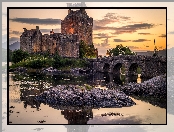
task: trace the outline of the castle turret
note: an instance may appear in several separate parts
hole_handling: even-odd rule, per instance
[[[26,28],[22,28],[24,29],[24,33],[25,32],[28,30]]]
[[[71,9],[69,9],[68,12],[69,15],[71,13]]]
[[[39,26],[36,26],[36,30],[39,30]]]
[[[92,43],[93,24],[93,18],[89,17],[85,10],[85,9],[80,8],[82,9],[74,11],[73,12],[70,8],[68,12],[69,13],[71,13],[67,15],[64,20],[61,21],[61,33],[64,34],[78,34],[79,38],[79,42],[81,40],[85,42],[86,44],[91,45]]]

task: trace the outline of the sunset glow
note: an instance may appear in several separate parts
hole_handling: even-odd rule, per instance
[[[117,45],[121,44],[124,46],[128,46],[131,50],[135,52],[144,51],[154,51],[154,39],[157,40],[155,44],[159,50],[166,49],[166,9],[85,9],[88,15],[93,18],[93,42],[95,47],[98,48],[99,55],[106,55],[107,49],[113,48]],[[55,33],[60,33],[61,29],[61,24],[60,26],[61,21],[65,18],[68,13],[68,9],[10,9],[9,12],[9,40],[11,45],[15,41],[19,41],[19,38],[23,31],[23,28],[27,28],[28,30],[35,29],[37,25],[43,34],[49,34],[52,29],[53,29]],[[73,28],[72,30],[69,32],[73,32]]]

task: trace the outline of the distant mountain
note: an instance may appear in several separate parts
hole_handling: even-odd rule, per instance
[[[20,42],[14,42],[13,44],[9,45],[9,49],[13,51],[16,49],[20,49]]]
[[[145,52],[137,52],[136,51],[137,55],[139,55],[152,56],[153,55],[153,51],[149,51]]]
[[[137,52],[136,51],[137,55],[141,55],[152,56],[154,52],[155,51],[149,51],[145,52]],[[162,56],[166,57],[166,49],[162,49],[164,50],[159,50],[158,53],[159,56]]]

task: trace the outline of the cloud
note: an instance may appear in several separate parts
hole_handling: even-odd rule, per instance
[[[174,34],[174,31],[172,31],[167,34]]]
[[[132,42],[141,42],[150,41],[152,40],[143,39],[139,39],[137,40],[132,40]]]
[[[105,41],[103,43],[93,44],[96,46],[101,48],[102,47],[106,47],[110,45],[108,42],[108,38],[104,39],[106,40],[102,40]]]
[[[128,24],[131,19],[130,17],[126,16],[122,16],[118,14],[114,13],[107,13],[104,17],[103,19],[99,20],[94,20],[93,30],[115,30],[115,32],[111,34],[118,34],[129,33],[133,33],[137,31],[137,30],[144,29],[149,29],[154,27],[156,25],[154,24],[153,24],[142,22],[137,23],[135,22],[132,24],[120,27],[111,27],[105,26],[108,24],[115,23],[115,22],[124,24],[125,21],[128,21]]]
[[[137,33],[140,35],[153,35],[150,33]]]
[[[113,23],[117,22],[122,23],[120,22],[130,20],[130,17],[125,16],[121,16],[115,13],[107,13],[104,17],[103,19],[99,20],[94,20],[94,25],[97,26],[107,26],[105,25]]]
[[[158,37],[166,37],[166,34],[162,34]]]
[[[61,19],[56,19],[48,18],[44,19],[34,18],[11,18],[8,20],[14,21],[12,22],[16,22],[23,23],[37,25],[35,24],[42,25],[60,25],[61,23]]]
[[[11,31],[9,32],[11,36],[11,34],[15,35],[19,35],[18,36],[22,34],[22,32],[18,31]]]
[[[135,24],[119,27],[121,28],[116,28],[115,31],[116,29],[115,33],[112,34],[116,34],[131,33],[136,32],[138,30],[145,29],[149,29],[154,27],[156,25],[153,24],[145,23],[141,23],[139,24]]]
[[[144,23],[139,23],[141,24],[136,24],[128,25],[120,27],[110,27],[98,26],[94,25],[94,30],[115,30],[115,32],[113,33],[110,34],[116,35],[126,33],[132,33],[137,32],[137,30],[145,29],[149,29],[154,27],[155,25],[154,24]]]
[[[93,22],[95,27],[96,26],[104,26],[108,24],[115,23],[113,22],[118,22],[118,20],[114,20],[107,18],[106,18],[99,20],[94,20]]]
[[[140,48],[136,46],[128,46],[131,50],[138,49]]]
[[[94,37],[94,39],[101,39],[106,38],[117,37],[115,36],[109,36],[108,34],[104,33],[100,33],[96,34],[93,34],[99,37]]]
[[[41,29],[39,30],[43,33],[45,33],[49,34],[52,29]],[[61,29],[59,28],[57,28],[52,30],[56,33],[60,33]]]
[[[162,46],[157,47],[160,49],[161,49],[164,47]]]
[[[118,39],[114,39],[114,42],[128,42],[132,40],[126,40]]]
[[[125,16],[121,16],[115,13],[108,13],[103,17],[105,18],[112,19],[110,20],[115,20],[120,22],[121,21],[130,20],[130,17]]]

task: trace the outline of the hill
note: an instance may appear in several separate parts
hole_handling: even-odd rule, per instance
[[[14,42],[13,44],[9,45],[9,49],[13,51],[16,49],[20,49],[20,42],[16,41],[18,42]]]
[[[154,52],[155,51],[149,51],[145,52],[137,52],[136,51],[137,55],[141,55],[152,56]],[[162,56],[166,57],[166,49],[162,49],[164,50],[159,50],[158,53],[159,56]]]

